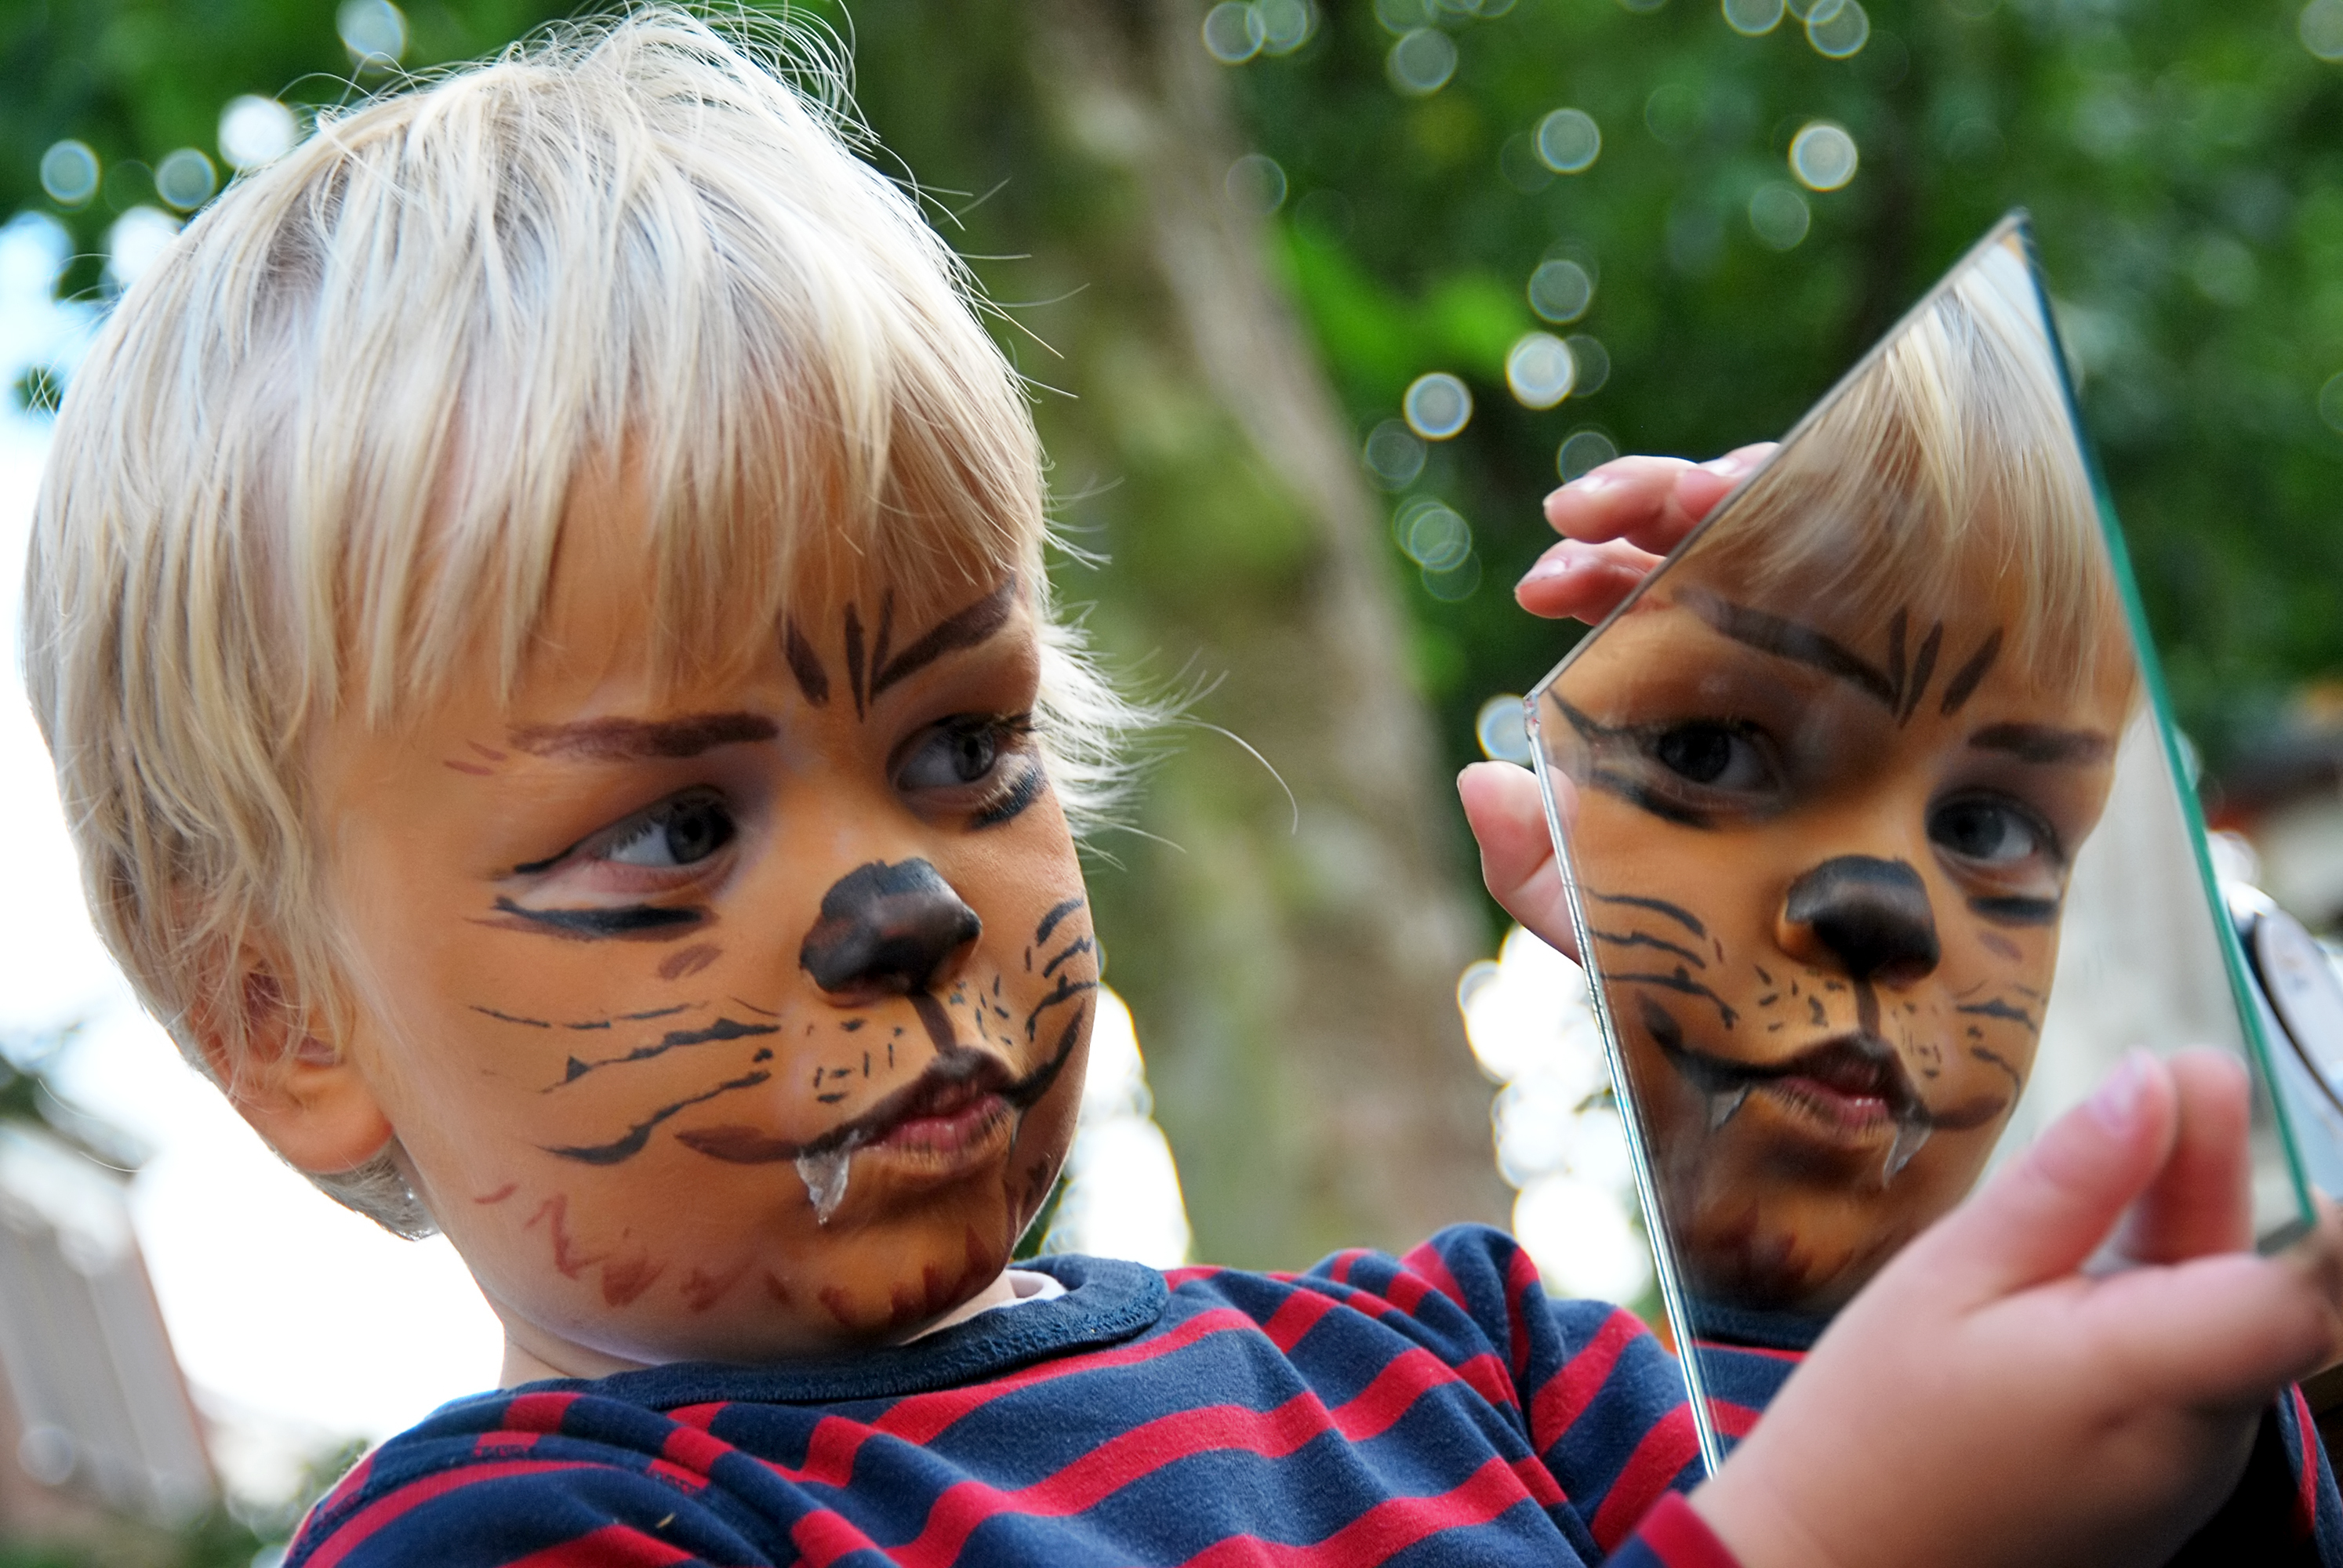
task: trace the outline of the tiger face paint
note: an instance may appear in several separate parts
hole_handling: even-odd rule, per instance
[[[317,769],[333,889],[361,1003],[343,1049],[397,1133],[413,1183],[474,1271],[516,1346],[547,1365],[580,1372],[681,1359],[754,1362],[907,1337],[997,1286],[1012,1248],[1064,1161],[1086,1056],[1098,960],[1078,865],[1031,725],[1040,660],[1031,603],[1012,578],[914,595],[841,568],[829,601],[799,603],[746,668],[664,678],[649,666],[645,573],[621,507],[586,504],[570,523],[538,653],[508,704],[470,688],[395,735],[339,726]]]
[[[1580,796],[1572,838],[1589,944],[1642,1105],[1668,1224],[1694,1295],[1718,1302],[1810,1313],[1834,1310],[1914,1233],[1960,1200],[1974,1182],[2028,1078],[2057,954],[2059,911],[2074,855],[2100,817],[2136,683],[2127,648],[2111,647],[2087,690],[2005,653],[2026,585],[1976,570],[1881,618],[1743,602],[1696,569],[1678,568],[1588,648],[1549,693],[1543,725],[1559,731]]]

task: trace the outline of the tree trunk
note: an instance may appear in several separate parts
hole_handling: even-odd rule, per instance
[[[1049,349],[1020,348],[1028,374],[1072,396],[1042,393],[1039,411],[1068,535],[1109,564],[1060,574],[1066,598],[1098,601],[1091,626],[1114,662],[1161,682],[1211,681],[1193,713],[1259,749],[1295,800],[1241,747],[1204,728],[1185,732],[1151,774],[1136,837],[1104,846],[1124,863],[1091,876],[1111,984],[1131,1003],[1162,1122],[1177,1154],[1199,1256],[1236,1265],[1297,1266],[1338,1245],[1406,1246],[1445,1221],[1503,1218],[1483,1083],[1466,1050],[1452,988],[1477,945],[1465,849],[1423,707],[1405,670],[1406,624],[1377,501],[1363,480],[1355,440],[1265,263],[1268,236],[1222,189],[1240,145],[1219,65],[1200,46],[1201,7],[1177,0],[1032,0],[1029,5],[936,5],[908,59],[874,49],[872,14],[862,14],[863,93],[890,146],[923,175],[1005,191],[968,216],[970,247],[996,237],[1031,257],[986,266],[990,284]],[[994,47],[1000,27],[1018,42],[1023,104],[1000,102],[1001,82],[939,53]],[[891,58],[928,90],[900,125],[886,113],[906,89],[879,75]],[[1016,299],[1071,296],[1047,307],[1014,310]]]

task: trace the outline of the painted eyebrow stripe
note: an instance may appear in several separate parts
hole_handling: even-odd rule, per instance
[[[1954,716],[1974,693],[1996,661],[2003,643],[2003,632],[1997,628],[1949,680],[1939,707],[1940,717]]]
[[[719,1017],[707,1029],[669,1030],[658,1042],[636,1048],[619,1055],[587,1060],[572,1055],[561,1080],[540,1091],[549,1093],[577,1081],[600,1068],[626,1064],[656,1058],[676,1049],[779,1033],[779,1025],[750,1024]]]
[[[1702,588],[1684,588],[1677,600],[1726,638],[1765,653],[1813,668],[1852,685],[1895,713],[1898,707],[1898,689],[1889,676],[1835,638],[1800,623],[1738,604]]]
[[[1972,749],[1997,750],[2010,754],[2024,762],[2046,765],[2092,765],[2105,760],[2114,749],[2109,738],[2097,732],[2026,723],[2005,723],[1987,726],[1972,735],[1968,743]]]
[[[830,678],[816,651],[803,636],[795,620],[791,618],[785,622],[782,642],[784,657],[801,692],[809,705],[818,708],[826,706],[830,694]]]
[[[948,653],[974,647],[990,638],[1006,623],[1013,605],[1018,578],[1012,574],[990,594],[946,618],[906,648],[883,668],[875,669],[869,689],[871,699]],[[859,639],[850,636],[850,652],[853,651]]]
[[[747,711],[690,715],[665,721],[611,718],[559,725],[525,727],[511,732],[508,738],[516,748],[532,756],[573,758],[589,760],[623,760],[693,758],[722,745],[774,739],[779,730],[771,719]]]

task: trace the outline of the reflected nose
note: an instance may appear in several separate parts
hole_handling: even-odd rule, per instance
[[[1853,979],[1906,984],[1931,972],[1939,962],[1940,948],[1926,886],[1918,872],[1906,862],[1852,855],[1835,858],[1814,868],[1794,881],[1785,899],[1780,935],[1785,950],[1809,960],[1827,958]]]
[[[916,859],[899,863],[870,862],[840,878],[823,896],[819,919],[800,945],[800,964],[824,991],[844,999],[868,994],[905,994],[927,990],[951,959],[975,941],[981,930],[980,920],[926,859]]]

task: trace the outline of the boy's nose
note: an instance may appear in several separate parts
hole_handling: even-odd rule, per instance
[[[1926,886],[1918,872],[1906,861],[1852,855],[1834,858],[1810,869],[1791,884],[1784,901],[1779,935],[1785,950],[1800,958],[1834,962],[1853,980],[1907,983],[1932,972],[1939,961],[1940,949]]]
[[[870,861],[839,879],[823,896],[819,919],[800,945],[800,964],[824,991],[842,1000],[878,994],[900,995],[926,990],[953,956],[975,941],[981,930],[980,920],[925,859],[895,863]]]

